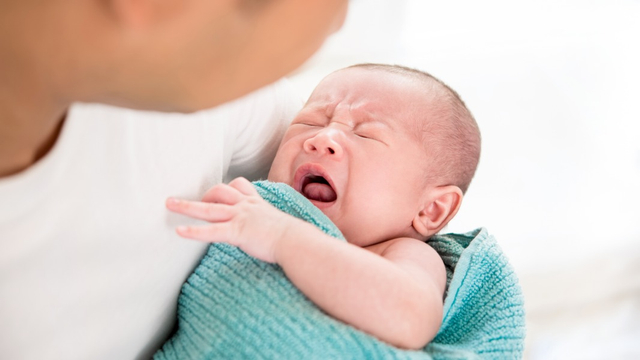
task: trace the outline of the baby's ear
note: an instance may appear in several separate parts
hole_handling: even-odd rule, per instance
[[[443,228],[457,213],[462,201],[463,194],[459,187],[452,185],[441,186],[431,190],[427,195],[422,208],[413,220],[412,226],[418,233],[426,238],[435,234]]]

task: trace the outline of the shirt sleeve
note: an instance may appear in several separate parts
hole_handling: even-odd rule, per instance
[[[288,126],[303,105],[302,97],[296,93],[291,83],[284,78],[275,83],[259,90],[250,95],[252,101],[243,103],[236,113],[238,117],[229,121],[227,142],[231,145],[231,154],[229,166],[224,181],[227,182],[238,176],[243,176],[250,180],[265,179],[285,131]]]

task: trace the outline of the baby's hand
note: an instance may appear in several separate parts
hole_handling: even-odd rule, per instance
[[[251,256],[267,262],[275,262],[274,250],[278,241],[283,238],[290,227],[298,225],[299,220],[277,209],[262,199],[251,183],[243,178],[237,178],[227,185],[223,184],[216,185],[206,192],[201,202],[172,198],[167,198],[166,205],[169,210],[191,217],[207,221],[211,224],[196,226],[181,226],[176,229],[177,233],[182,237],[215,243],[222,242],[237,246]]]

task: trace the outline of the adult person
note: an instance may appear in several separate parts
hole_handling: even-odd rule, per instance
[[[164,199],[169,195],[194,197],[227,178],[240,175],[256,178],[265,175],[282,132],[299,107],[284,83],[278,83],[218,108],[187,116],[121,109],[110,106],[170,112],[193,112],[227,102],[274,81],[296,67],[317,49],[326,37],[342,25],[347,0],[213,0],[3,0],[0,4],[0,358],[128,359],[148,357],[170,333],[179,287],[205,250],[205,245],[178,239],[172,232],[175,219],[164,210]],[[92,105],[75,102],[109,104]]]

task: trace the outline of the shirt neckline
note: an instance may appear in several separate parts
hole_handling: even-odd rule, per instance
[[[68,164],[67,148],[72,147],[71,134],[72,123],[75,122],[75,108],[72,104],[62,125],[57,139],[49,151],[36,162],[27,168],[15,174],[0,178],[0,223],[13,220],[31,209],[41,200],[43,196],[50,192],[52,187],[61,177]]]

